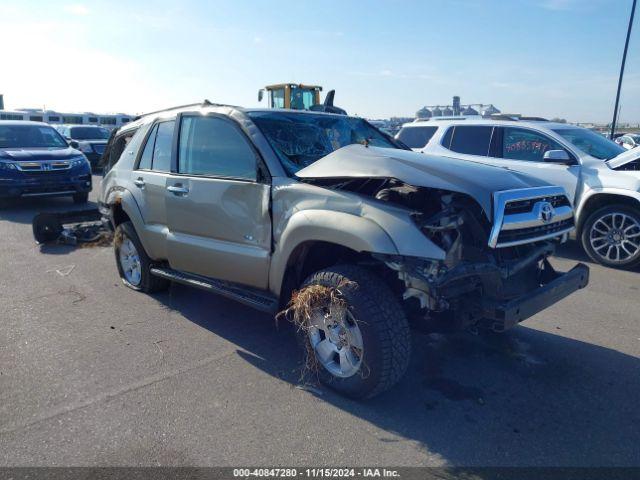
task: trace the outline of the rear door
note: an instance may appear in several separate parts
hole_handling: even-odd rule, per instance
[[[270,183],[261,172],[259,155],[246,135],[234,121],[223,115],[182,113],[178,116],[179,127],[176,143],[176,161],[171,175],[167,181],[166,202],[169,231],[168,242],[168,257],[170,265],[174,269],[266,289],[268,285],[268,275],[271,247]]]
[[[131,173],[134,186],[134,196],[139,207],[144,221],[145,237],[148,241],[149,255],[153,258],[162,259],[167,258],[166,236],[167,232],[167,218],[165,202],[167,176],[170,173],[175,120],[164,120],[158,122],[150,129],[144,146]]]

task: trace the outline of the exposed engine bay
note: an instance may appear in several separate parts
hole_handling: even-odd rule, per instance
[[[413,220],[424,235],[445,252],[444,260],[373,254],[374,258],[382,262],[397,275],[403,298],[410,313],[427,321],[432,329],[458,329],[480,324],[488,314],[487,309],[536,290],[554,278],[555,272],[547,259],[555,250],[558,238],[503,248],[492,248],[487,245],[491,224],[479,204],[467,195],[423,187],[416,187],[395,179],[316,179],[311,182],[330,188],[350,191],[409,209]],[[492,321],[488,326],[496,330],[504,328]]]

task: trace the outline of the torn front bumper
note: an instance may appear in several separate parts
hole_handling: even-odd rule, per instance
[[[545,309],[576,291],[585,287],[589,280],[589,268],[585,265],[580,263],[566,273],[557,272],[547,263],[545,267],[549,269],[545,276],[545,283],[537,289],[514,299],[504,302],[486,301],[483,306],[484,312],[482,322],[495,331],[506,331],[526,319]]]

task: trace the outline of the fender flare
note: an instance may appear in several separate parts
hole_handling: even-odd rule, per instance
[[[309,241],[319,241],[337,244],[358,252],[372,252],[393,255],[398,255],[398,248],[388,234],[376,223],[369,219],[343,212],[320,210],[305,210],[294,213],[289,219],[283,232],[276,244],[271,263],[269,284],[273,293],[279,295],[289,258],[298,246]]]
[[[586,219],[582,217],[586,214],[583,209],[590,199],[598,195],[612,195],[634,199],[638,202],[638,206],[640,207],[640,192],[617,188],[606,188],[596,187],[588,190],[581,199],[575,214],[578,230]]]
[[[119,205],[129,218],[131,221],[146,252],[150,252],[151,250],[145,235],[140,234],[144,229],[145,223],[138,204],[133,195],[129,190],[123,188],[121,189],[114,189],[108,193],[105,203],[112,209],[115,205]]]

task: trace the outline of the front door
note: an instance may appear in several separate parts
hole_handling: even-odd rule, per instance
[[[492,146],[492,151],[487,159],[491,163],[525,173],[543,180],[550,184],[563,187],[572,202],[575,202],[580,171],[580,165],[571,152],[551,138],[539,132],[530,129],[518,127],[498,127],[496,134],[497,143]],[[573,160],[571,164],[555,163],[544,160],[544,153],[550,150],[565,150]]]
[[[166,203],[169,230],[168,239],[168,258],[171,267],[178,270],[247,285],[263,289],[267,289],[271,244],[270,185],[259,174],[259,155],[236,123],[227,117],[214,114],[205,115],[184,113],[180,115],[176,163],[173,174],[167,179]]]

